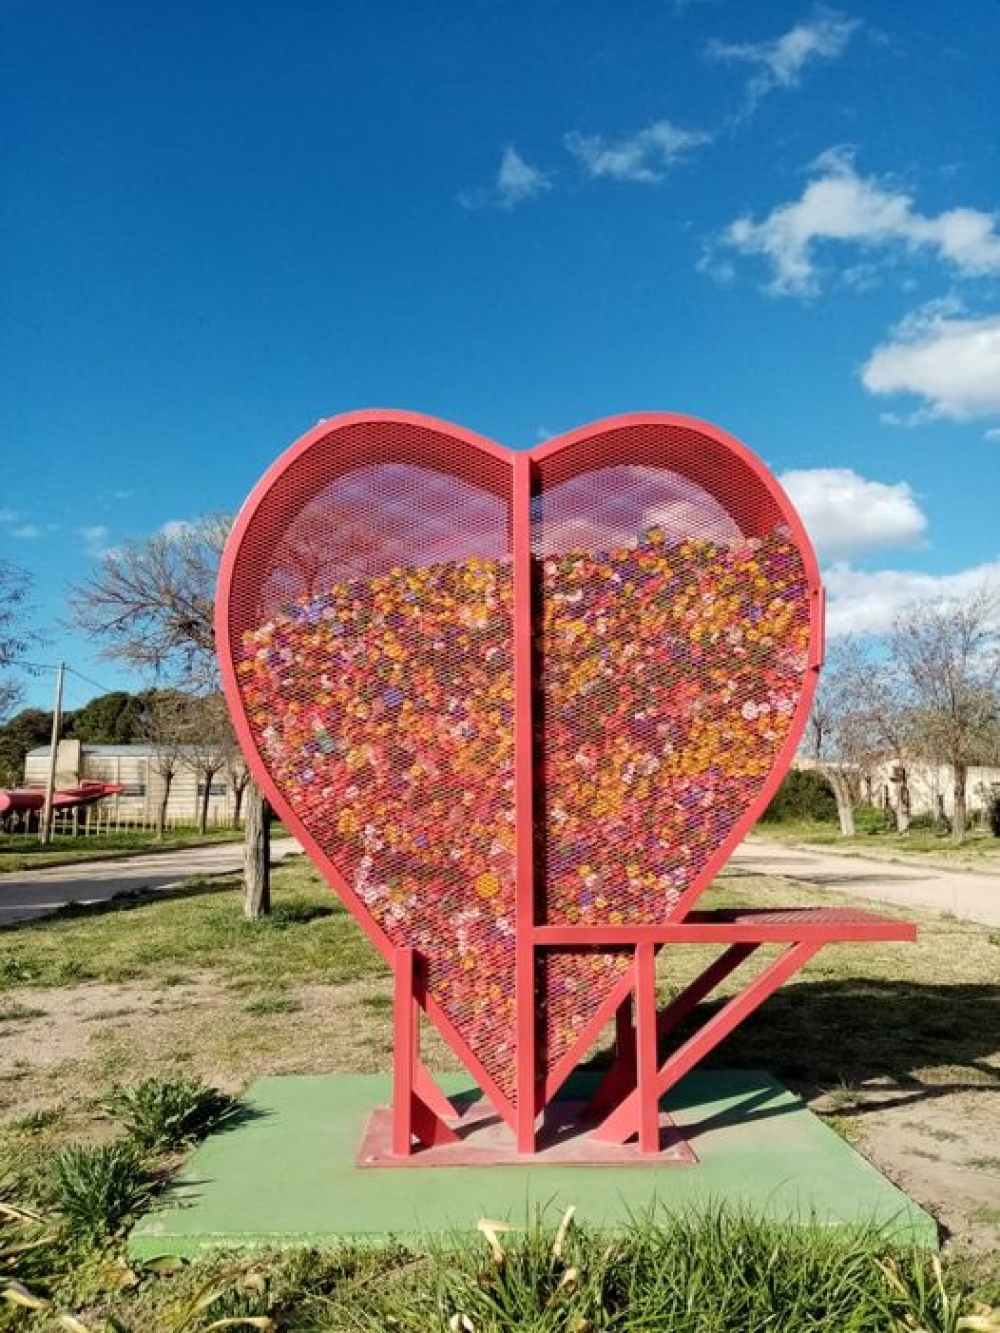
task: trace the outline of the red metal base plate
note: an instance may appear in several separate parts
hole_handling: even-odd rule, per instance
[[[558,1102],[546,1108],[534,1154],[517,1154],[513,1131],[483,1099],[456,1108],[456,1116],[447,1123],[459,1134],[459,1142],[417,1149],[407,1157],[392,1153],[392,1112],[390,1106],[377,1106],[369,1118],[357,1160],[358,1167],[465,1167],[547,1165],[567,1166],[693,1164],[699,1160],[668,1114],[660,1110],[660,1149],[657,1154],[641,1153],[636,1143],[614,1144],[596,1142],[589,1134],[594,1125],[582,1121],[584,1102]]]

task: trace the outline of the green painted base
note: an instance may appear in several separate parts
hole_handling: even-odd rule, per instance
[[[665,1100],[665,1107],[698,1155],[696,1166],[662,1162],[604,1166],[513,1164],[499,1167],[359,1168],[355,1161],[371,1110],[391,1097],[388,1075],[281,1076],[258,1079],[246,1096],[251,1111],[241,1123],[210,1138],[197,1150],[162,1207],[139,1222],[130,1237],[130,1251],[139,1259],[167,1253],[190,1257],[211,1248],[314,1245],[472,1232],[482,1216],[522,1223],[540,1207],[556,1222],[570,1203],[580,1223],[610,1229],[659,1209],[686,1212],[719,1205],[791,1225],[812,1221],[833,1226],[878,1224],[894,1241],[935,1248],[938,1234],[934,1221],[771,1077],[760,1072],[707,1070],[693,1072]],[[438,1080],[449,1095],[469,1089],[466,1077],[454,1074]],[[586,1096],[589,1076],[583,1072],[567,1088],[566,1097]]]

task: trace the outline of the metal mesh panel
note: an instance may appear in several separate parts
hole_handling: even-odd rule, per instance
[[[809,586],[800,553],[781,525],[782,516],[755,474],[693,431],[637,428],[543,461],[532,516],[538,607],[536,706],[539,753],[539,876],[545,886],[544,917],[549,924],[650,924],[668,919],[761,788],[788,733],[806,669],[809,628]],[[546,1044],[550,1069],[630,964],[630,956],[611,952],[549,956],[546,986]]]
[[[428,989],[504,1092],[514,1100],[514,869],[512,603],[507,469],[487,456],[455,458],[462,446],[425,428],[372,422],[301,454],[273,484],[249,526],[236,562],[230,618],[236,673],[252,737],[268,769],[331,865],[353,890],[394,945],[412,945],[425,959]]]
[[[325,435],[313,433],[269,474],[240,527],[225,606],[232,666],[250,743],[312,839],[331,883],[367,912],[390,945],[414,947],[424,962],[428,990],[459,1035],[454,1047],[516,1106],[517,1028],[514,981],[518,948],[534,956],[540,1046],[536,1074],[566,1068],[632,962],[631,951],[601,946],[534,950],[528,910],[516,919],[514,631],[512,529],[528,516],[511,514],[512,462],[493,446],[475,447],[448,428],[385,416],[341,419]],[[536,753],[520,753],[521,777],[534,777],[535,922],[596,927],[663,922],[689,908],[712,868],[709,863],[759,796],[790,731],[806,675],[812,589],[802,555],[787,531],[780,499],[751,455],[675,417],[598,429],[532,454],[533,712],[518,719]]]

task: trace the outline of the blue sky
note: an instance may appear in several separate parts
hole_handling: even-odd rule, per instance
[[[100,551],[206,513],[236,510],[266,465],[319,418],[362,407],[399,407],[442,415],[516,448],[614,412],[664,409],[705,417],[744,439],[784,480],[816,541],[828,583],[831,633],[884,628],[915,596],[961,593],[1000,573],[1000,162],[1000,7],[988,0],[889,0],[832,7],[738,0],[341,0],[197,0],[152,7],[125,0],[5,0],[0,71],[2,251],[0,258],[0,555],[33,571],[38,623],[51,637],[38,660],[70,662],[70,706],[108,687],[139,686],[62,625],[67,587]],[[48,703],[51,676],[27,681],[28,701]]]

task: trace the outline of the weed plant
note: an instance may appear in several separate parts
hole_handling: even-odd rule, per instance
[[[235,1100],[198,1080],[170,1080],[152,1077],[133,1087],[116,1087],[103,1108],[124,1125],[132,1144],[144,1155],[174,1152],[201,1139],[235,1115],[239,1108]]]
[[[47,1281],[58,1264],[54,1251],[58,1229],[23,1199],[21,1181],[9,1161],[0,1170],[0,1293],[11,1284],[27,1285]]]
[[[230,1259],[176,1266],[169,1278],[147,1286],[133,1303],[115,1306],[116,1327],[124,1331],[256,1327],[287,1333],[526,1333],[917,1333],[1000,1333],[1000,1312],[976,1303],[960,1280],[948,1275],[936,1257],[915,1251],[892,1251],[877,1233],[808,1229],[797,1231],[718,1211],[707,1216],[637,1220],[627,1233],[616,1237],[574,1227],[568,1215],[558,1227],[537,1223],[515,1232],[498,1223],[480,1222],[481,1237],[455,1237],[438,1248],[419,1252],[392,1245],[262,1254],[241,1263]]]
[[[555,1232],[537,1223],[515,1237],[481,1223],[488,1244],[480,1249],[466,1244],[430,1255],[427,1261],[395,1266],[380,1281],[358,1287],[345,1307],[342,1291],[328,1300],[325,1315],[314,1323],[293,1326],[333,1330],[393,1328],[403,1333],[454,1330],[458,1333],[579,1333],[609,1329],[621,1333],[800,1333],[883,1333],[919,1329],[926,1333],[1000,1333],[1000,1312],[975,1307],[963,1290],[950,1289],[938,1259],[915,1251],[887,1254],[885,1240],[873,1232],[844,1233],[816,1228],[793,1230],[719,1210],[706,1216],[636,1221],[627,1234],[613,1239],[563,1223]]]
[[[144,1265],[128,1264],[106,1245],[67,1252],[63,1282],[42,1273],[56,1252],[50,1248],[6,1271],[47,1315],[73,1305],[75,1322],[50,1325],[95,1333],[204,1333],[221,1328],[253,1328],[288,1333],[559,1333],[918,1333],[1000,1333],[1000,1311],[977,1301],[965,1281],[932,1254],[892,1247],[876,1232],[789,1228],[720,1210],[702,1216],[642,1218],[617,1237],[574,1226],[570,1210],[557,1227],[537,1220],[522,1230],[482,1221],[479,1236],[457,1236],[435,1248],[417,1251],[394,1244],[271,1252],[236,1260],[232,1255],[188,1264],[168,1256]],[[29,1288],[27,1262],[34,1264],[30,1276],[42,1283],[37,1296]],[[19,1327],[0,1314],[0,1329]],[[21,1227],[41,1227],[37,1217]]]
[[[54,1184],[54,1200],[69,1235],[76,1239],[94,1240],[115,1234],[126,1220],[140,1210],[152,1195],[152,1180],[133,1144],[125,1139],[96,1146],[69,1146],[62,1149],[55,1161]]]

